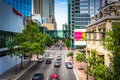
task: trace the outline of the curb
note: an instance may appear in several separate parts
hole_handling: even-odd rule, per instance
[[[18,76],[11,80],[17,80],[18,79],[24,74],[32,67],[36,64],[34,62],[30,67],[25,70],[20,74],[17,74],[20,76]]]
[[[74,68],[73,70],[76,77],[76,80],[80,80]]]

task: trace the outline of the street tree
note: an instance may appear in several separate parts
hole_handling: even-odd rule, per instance
[[[85,54],[78,52],[80,53],[76,53],[76,58],[75,56],[76,61],[80,62],[80,67],[81,67],[81,62],[85,62]],[[79,68],[79,69],[83,69],[83,68]]]
[[[63,40],[65,44],[67,47],[68,48],[72,47],[71,46],[71,44],[70,39],[65,39]]]
[[[97,51],[94,49],[91,50],[91,55],[88,60],[89,64],[87,68],[87,71],[86,72],[94,77],[94,80],[114,80],[113,77],[112,73],[113,75],[113,73],[112,69],[107,67],[107,66],[104,65],[104,61],[102,57],[101,59],[100,55],[99,57]]]
[[[45,42],[45,46],[51,47],[54,43],[54,39],[50,36],[47,34],[45,34],[46,38]]]
[[[28,25],[26,25],[22,32],[17,34],[16,35],[13,41],[15,43],[10,44],[10,48],[8,49],[12,50],[10,49],[15,50],[13,49],[15,45],[19,46],[19,48],[22,52],[24,55],[29,55],[30,56],[30,60],[31,62],[31,58],[33,54],[42,55],[44,54],[44,51],[45,47],[44,49],[45,43],[46,38],[44,34],[41,33],[39,28],[36,23],[35,23],[31,21]],[[17,53],[20,54],[22,53]]]
[[[70,52],[66,55],[69,56],[73,59],[73,57],[74,53],[72,52]]]
[[[113,22],[112,24],[112,28],[106,31],[105,35],[104,44],[105,49],[106,49],[111,52],[113,56],[113,61],[112,59],[113,64],[113,68],[114,74],[113,73],[114,77],[114,80],[120,80],[120,22]]]

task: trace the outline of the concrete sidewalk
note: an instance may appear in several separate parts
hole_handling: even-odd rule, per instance
[[[73,61],[71,57],[67,57],[66,55],[66,61],[65,59],[66,63],[68,61],[73,63],[73,69],[76,75],[76,78],[78,78],[78,80],[87,80],[86,77],[87,79],[87,74],[85,72],[86,66],[87,68],[87,63],[83,62],[81,62],[81,63],[75,60],[75,56],[73,57]],[[93,77],[88,75],[88,80],[94,80]],[[75,54],[79,51],[74,51],[74,55]],[[83,68],[83,70],[79,70],[79,68]],[[71,50],[68,50],[68,52],[71,52]],[[66,50],[67,50],[67,49],[66,48]]]
[[[77,80],[86,80],[87,74],[85,73],[85,68],[86,70],[87,63],[82,62],[80,63],[74,60],[73,69],[76,75]],[[65,63],[66,62],[72,62],[72,61],[71,57],[66,57]],[[93,77],[92,76],[88,76],[88,80],[93,80]],[[83,68],[84,68],[84,70],[79,70],[80,67]],[[80,66],[80,65],[81,65],[82,66]]]
[[[0,80],[17,80],[17,78],[18,78],[23,75],[22,74],[23,74],[36,63],[32,61],[32,60],[30,64],[28,64],[28,59],[26,59],[23,61],[23,66],[22,69],[20,67],[21,64],[20,63],[19,64],[17,64],[17,66],[15,66],[5,72],[3,74],[0,75]],[[16,71],[16,70],[18,70]],[[16,73],[17,72],[17,73]]]
[[[28,64],[28,60],[30,59],[25,59],[23,62],[23,68],[21,69],[20,67],[21,63],[17,64],[18,65],[13,67],[2,74],[0,76],[0,80],[16,80],[26,72],[33,66],[34,66],[37,60],[37,56],[35,55],[33,55],[31,61],[32,62]],[[49,50],[53,49],[53,47],[55,46],[53,46],[48,49]],[[15,73],[16,71],[17,70],[17,73]],[[41,57],[40,55],[39,57]],[[16,68],[17,66],[17,69]]]

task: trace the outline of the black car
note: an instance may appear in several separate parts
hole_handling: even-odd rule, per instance
[[[37,73],[33,75],[32,80],[44,80],[44,74],[42,73]]]
[[[51,64],[52,60],[51,59],[47,59],[46,62],[46,64]]]

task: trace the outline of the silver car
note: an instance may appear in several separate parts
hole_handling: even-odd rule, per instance
[[[73,66],[71,62],[66,62],[66,67],[69,69],[73,69]]]

